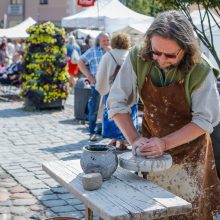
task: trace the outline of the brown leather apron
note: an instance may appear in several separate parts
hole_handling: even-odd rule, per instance
[[[217,176],[215,162],[210,138],[209,134],[205,134],[186,144],[174,148],[168,151],[173,157],[173,166],[166,171],[148,174],[147,178],[191,203],[192,203],[193,209],[191,214],[169,217],[169,219],[203,220],[212,220],[215,215],[220,212],[220,182]],[[148,73],[141,92],[144,105],[144,116],[142,124],[142,133],[144,137],[163,137],[181,128],[185,125],[191,122],[192,116],[186,97],[184,89],[184,85],[179,82],[173,83],[165,87],[158,87],[153,84]]]

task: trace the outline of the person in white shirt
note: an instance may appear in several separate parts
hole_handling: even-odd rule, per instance
[[[104,54],[100,62],[96,76],[96,89],[103,97],[104,107],[103,112],[102,129],[102,133],[103,137],[110,138],[111,140],[110,145],[117,146],[117,140],[119,143],[119,150],[126,150],[127,148],[125,141],[125,138],[117,126],[114,122],[114,120],[108,118],[108,111],[106,103],[110,89],[117,75],[119,69],[128,54],[128,51],[131,45],[129,35],[123,33],[119,33],[112,36],[111,43],[112,50]],[[135,127],[138,129],[138,107],[136,102],[131,108],[132,110],[131,116]]]

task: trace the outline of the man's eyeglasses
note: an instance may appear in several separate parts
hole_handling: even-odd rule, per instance
[[[177,53],[165,53],[157,51],[151,50],[151,52],[153,55],[160,56],[164,55],[166,58],[172,59],[176,59],[178,55],[182,49],[180,48]]]

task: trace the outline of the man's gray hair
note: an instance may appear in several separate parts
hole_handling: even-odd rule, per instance
[[[103,32],[99,33],[100,34],[96,37],[95,42],[95,47],[100,46],[100,40],[103,36],[107,36],[106,35],[110,37],[108,33],[106,32]]]
[[[186,55],[183,60],[185,66],[190,68],[195,63],[199,62],[201,55],[199,48],[198,42],[194,34],[193,28],[191,24],[187,18],[179,11],[171,10],[172,11],[167,11],[159,14],[155,19],[147,31],[145,35],[145,42],[144,47],[141,53],[143,59],[152,58],[151,49],[151,39],[154,35],[158,35],[164,38],[174,40],[178,44],[180,48],[184,50]]]

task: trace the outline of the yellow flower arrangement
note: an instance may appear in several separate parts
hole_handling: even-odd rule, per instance
[[[66,62],[65,58],[66,52],[65,41],[64,39],[65,33],[64,29],[57,28],[54,24],[50,22],[45,22],[47,23],[33,25],[26,31],[31,35],[26,39],[25,54],[23,64],[24,70],[22,76],[22,87],[21,96],[29,99],[33,102],[38,101],[48,103],[55,101],[58,99],[66,99],[68,95],[69,90],[68,83],[68,74],[66,68]]]

